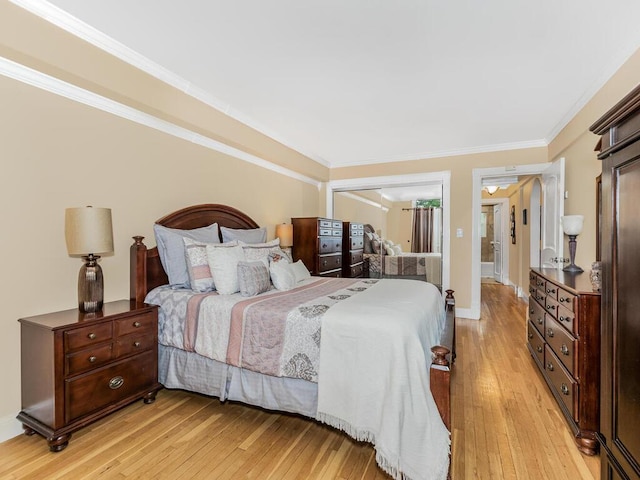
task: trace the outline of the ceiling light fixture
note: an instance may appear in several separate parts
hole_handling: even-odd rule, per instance
[[[492,195],[496,193],[499,188],[499,186],[491,185],[493,186],[485,186],[485,189],[489,195]]]

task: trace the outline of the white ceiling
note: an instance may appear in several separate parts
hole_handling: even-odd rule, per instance
[[[206,93],[220,109],[318,161],[333,166],[360,164],[546,145],[593,94],[640,45],[640,1],[636,0],[398,0],[394,1],[374,0],[54,0],[50,2],[185,80],[192,90]],[[19,4],[46,3],[40,0],[12,0]]]

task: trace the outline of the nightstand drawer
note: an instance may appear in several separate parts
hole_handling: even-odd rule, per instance
[[[65,350],[67,352],[83,348],[110,340],[112,337],[112,322],[106,322],[80,328],[72,329],[64,332],[65,344]]]
[[[111,342],[107,344],[70,354],[66,356],[65,369],[66,375],[70,376],[87,370],[96,368],[112,360],[113,358],[113,346]]]
[[[116,328],[116,337],[117,337],[133,333],[139,333],[144,331],[148,331],[153,329],[155,325],[155,315],[152,311],[142,315],[132,316],[120,319],[115,322]]]
[[[153,332],[144,334],[144,333],[130,335],[118,338],[116,342],[115,354],[115,358],[123,357],[132,354],[141,352],[153,348],[155,341],[155,336]]]
[[[103,368],[89,374],[65,381],[65,402],[66,406],[65,419],[67,423],[75,420],[85,415],[98,411],[107,406],[127,399],[131,396],[137,395],[145,389],[153,387],[156,382],[156,359],[153,351],[148,351],[108,367]]]

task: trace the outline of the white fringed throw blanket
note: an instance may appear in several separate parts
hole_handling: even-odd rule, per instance
[[[367,290],[335,305],[325,313],[322,323],[321,349],[318,388],[319,392],[317,419],[344,431],[355,439],[371,442],[375,447],[377,464],[395,479],[428,480],[446,480],[448,471],[450,436],[441,419],[429,387],[430,348],[438,343],[445,319],[444,302],[435,285],[413,280],[382,280]]]

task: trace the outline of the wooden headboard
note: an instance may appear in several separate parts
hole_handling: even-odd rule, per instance
[[[202,204],[184,208],[169,214],[159,219],[155,223],[169,228],[184,229],[191,229],[203,227],[216,223],[220,226],[238,229],[250,229],[260,227],[257,223],[247,215],[232,207],[219,204]],[[158,286],[168,284],[168,278],[161,263],[157,247],[148,248],[143,242],[144,236],[133,236],[134,242],[130,249],[130,299],[142,303],[149,291]]]

